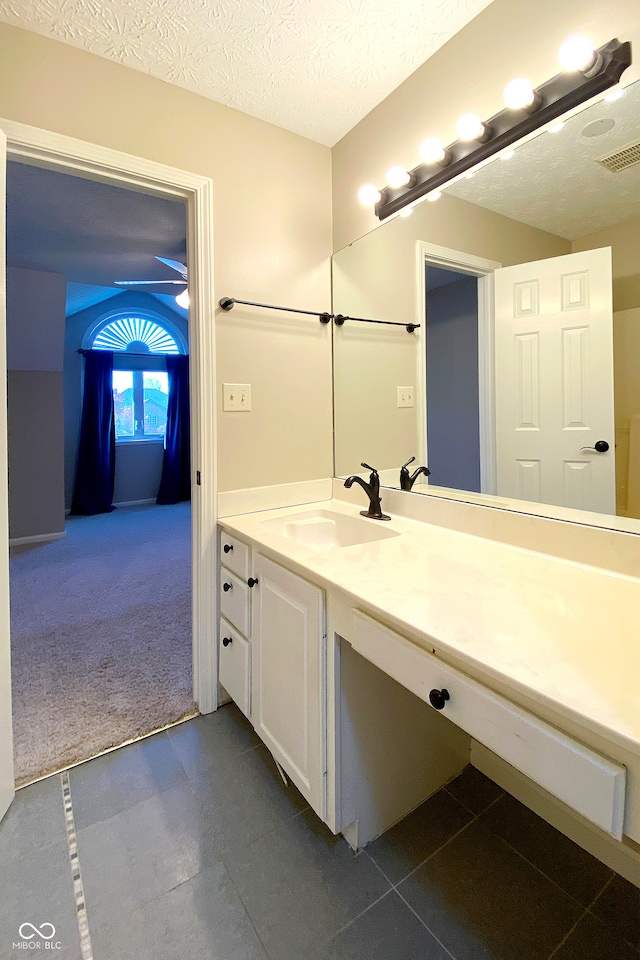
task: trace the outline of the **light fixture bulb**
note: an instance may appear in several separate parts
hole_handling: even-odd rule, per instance
[[[486,126],[476,114],[469,113],[460,117],[456,125],[456,130],[460,139],[464,141],[480,140],[486,135]]]
[[[442,194],[440,191],[435,190],[430,193],[426,196],[426,200],[430,202],[434,202],[441,198]]]
[[[428,137],[419,145],[419,153],[422,160],[428,164],[436,164],[443,163],[447,157],[447,151],[439,140],[433,137]]]
[[[590,40],[584,36],[580,35],[572,35],[565,41],[560,48],[559,55],[559,61],[564,70],[571,72],[577,71],[588,72],[595,63],[597,58],[597,54]]]
[[[514,110],[526,109],[530,107],[534,104],[536,97],[536,93],[531,84],[526,78],[516,78],[508,83],[505,88],[503,93],[504,101],[507,107]]]
[[[176,296],[175,300],[178,305],[184,309],[188,309],[190,302],[188,291],[186,288],[183,292]]]
[[[358,193],[358,198],[363,205],[374,205],[380,201],[381,197],[380,191],[373,185],[368,184],[361,187]]]
[[[387,184],[393,188],[400,188],[407,185],[410,181],[411,177],[407,170],[401,166],[396,165],[389,168],[386,174]]]

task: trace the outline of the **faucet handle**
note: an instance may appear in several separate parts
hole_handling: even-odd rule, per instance
[[[361,466],[362,466],[371,471],[374,473],[377,473],[377,469],[364,462],[361,462]]]
[[[414,457],[416,456],[412,456],[402,467],[401,469],[404,470],[408,467],[408,465],[414,462],[416,458]]]

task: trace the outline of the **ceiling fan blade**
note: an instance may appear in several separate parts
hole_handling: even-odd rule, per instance
[[[131,281],[114,281],[114,284],[119,285],[145,285],[174,284],[184,286],[187,280],[135,280]]]
[[[154,258],[167,265],[181,274],[186,282],[188,273],[186,265],[174,260],[168,259],[161,257],[157,256]]]

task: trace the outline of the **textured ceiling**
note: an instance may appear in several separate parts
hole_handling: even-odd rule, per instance
[[[0,0],[0,20],[81,48],[169,82],[329,146],[335,143],[461,28],[489,5],[490,0]]]
[[[615,102],[602,101],[589,107],[567,121],[565,127],[557,133],[544,133],[518,148],[511,159],[504,161],[497,159],[481,169],[469,180],[462,180],[448,188],[447,192],[504,215],[571,240],[590,234],[625,219],[640,215],[640,163],[618,173],[612,173],[603,168],[596,160],[640,139],[640,80],[628,87],[623,98]],[[614,126],[602,136],[586,137],[581,134],[588,123],[604,118],[615,120]]]

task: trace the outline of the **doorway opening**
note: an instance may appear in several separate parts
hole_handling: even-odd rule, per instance
[[[193,699],[201,712],[209,712],[217,707],[217,675],[214,652],[215,599],[202,584],[212,582],[215,560],[215,475],[214,471],[215,431],[215,407],[211,371],[215,369],[212,318],[213,292],[210,288],[212,238],[211,185],[208,179],[49,133],[2,120],[8,139],[8,158],[92,180],[98,180],[157,197],[180,198],[187,203],[187,247],[189,252],[191,305],[190,330],[192,425],[192,476],[198,475],[199,483],[194,489],[191,529],[191,557],[193,561],[193,587],[190,601],[193,614]]]
[[[420,463],[428,464],[432,475],[419,479],[432,490],[436,487],[465,491],[481,494],[495,494],[495,459],[493,343],[493,271],[500,267],[499,263],[423,242],[417,242],[418,315],[425,322],[419,327],[417,393]]]

